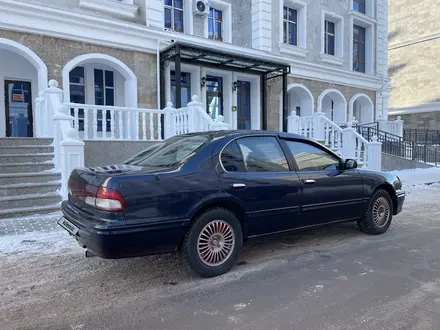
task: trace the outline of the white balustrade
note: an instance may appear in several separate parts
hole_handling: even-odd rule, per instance
[[[80,137],[85,140],[89,139],[98,140],[152,140],[154,141],[162,139],[162,117],[165,111],[153,109],[134,108],[111,106],[101,106],[84,104],[68,103],[64,104],[71,109],[71,114],[74,118],[73,122],[73,126],[78,132]]]
[[[342,150],[343,144],[343,130],[340,126],[333,122],[331,120],[324,116],[322,119],[324,123],[323,125],[324,137],[324,144],[331,149],[336,152]]]
[[[389,121],[386,119],[379,118],[378,120],[379,124],[379,129],[388,133],[399,136],[399,137],[403,137],[404,122],[399,115],[394,121]]]

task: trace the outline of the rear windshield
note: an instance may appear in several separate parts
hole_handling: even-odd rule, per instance
[[[154,145],[148,148],[125,162],[125,164],[142,166],[157,167],[167,167],[179,164],[185,160],[208,142],[208,136],[176,136]]]

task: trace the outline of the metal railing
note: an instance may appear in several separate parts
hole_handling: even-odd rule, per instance
[[[409,141],[414,142],[417,144],[428,145],[440,145],[440,130],[430,130],[410,129],[404,129],[403,133],[405,141]]]
[[[407,159],[425,163],[436,166],[440,165],[440,147],[426,143],[420,143],[417,139],[409,140],[393,134],[380,130],[375,123],[360,125],[356,126],[357,131],[368,140],[377,135],[378,141],[382,143],[382,152]]]

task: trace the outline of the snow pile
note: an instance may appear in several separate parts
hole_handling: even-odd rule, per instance
[[[400,178],[406,190],[408,186],[428,184],[429,183],[440,182],[440,168],[429,168],[427,169],[415,169],[395,171],[389,172],[395,174]]]
[[[45,254],[58,253],[65,250],[71,250],[78,246],[75,240],[71,237],[63,229],[50,232],[37,232],[37,231],[16,235],[6,235],[1,237],[0,242],[0,254],[19,254],[23,253],[28,254]]]

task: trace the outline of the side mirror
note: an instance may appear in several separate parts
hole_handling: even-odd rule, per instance
[[[356,160],[351,159],[347,159],[344,164],[344,169],[346,170],[355,169],[357,168],[357,164]]]

